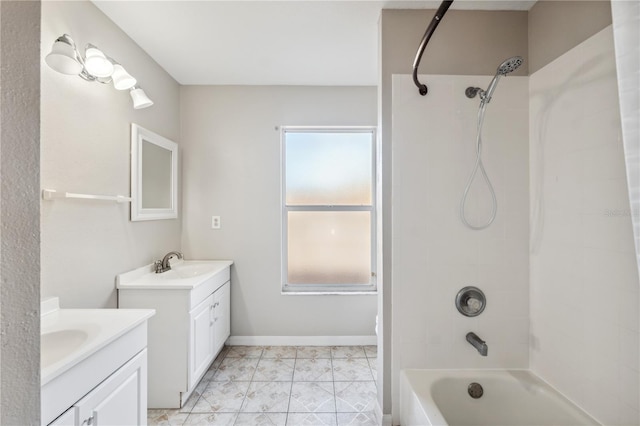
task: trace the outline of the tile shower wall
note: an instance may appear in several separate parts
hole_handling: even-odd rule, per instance
[[[530,76],[531,207],[531,369],[585,409],[601,423],[613,425],[639,425],[638,280],[621,133],[612,30],[608,27]]]
[[[398,374],[401,368],[485,368],[494,367],[527,368],[529,340],[528,225],[529,204],[528,101],[528,77],[511,77],[502,79],[486,112],[483,159],[497,193],[498,213],[495,221],[487,230],[473,231],[463,227],[458,211],[461,197],[475,160],[475,132],[479,100],[465,98],[464,91],[467,86],[487,87],[490,76],[424,76],[430,92],[424,98],[418,94],[409,75],[393,75],[393,307],[392,382],[393,407],[398,407]],[[455,294],[466,285],[479,286],[487,296],[486,312],[475,318],[467,318],[458,313],[454,305]],[[482,223],[489,213],[487,188],[476,180],[467,207],[469,221]],[[474,331],[488,343],[488,357],[483,357],[464,339],[468,331]]]

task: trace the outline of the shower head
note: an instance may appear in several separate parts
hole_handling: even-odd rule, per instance
[[[493,79],[489,85],[487,89],[483,94],[482,99],[483,104],[489,103],[494,92],[498,82],[501,76],[505,76],[509,73],[514,71],[521,66],[523,62],[523,58],[519,56],[514,56],[506,60],[499,66]]]
[[[523,58],[519,56],[515,56],[506,60],[499,66],[497,70],[497,74],[503,75],[503,76],[516,70],[521,66],[523,62]]]

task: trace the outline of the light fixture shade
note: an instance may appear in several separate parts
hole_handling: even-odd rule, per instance
[[[90,44],[88,44],[85,51],[85,67],[88,73],[96,77],[103,78],[111,76],[114,71],[114,64],[105,56],[103,52],[96,47]]]
[[[113,73],[111,77],[112,77],[114,88],[118,90],[127,90],[133,88],[137,83],[136,79],[129,74],[120,64],[115,64]]]
[[[138,87],[131,88],[130,94],[133,101],[133,105],[134,109],[141,109],[149,107],[154,104],[142,89]]]
[[[61,73],[69,75],[78,75],[82,70],[82,65],[76,58],[76,54],[75,49],[66,36],[62,36],[54,42],[51,52],[45,57],[45,61],[49,67]]]

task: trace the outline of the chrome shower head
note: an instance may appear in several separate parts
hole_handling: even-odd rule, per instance
[[[481,96],[483,104],[489,103],[494,92],[498,82],[501,76],[504,76],[514,71],[521,66],[523,62],[523,58],[519,56],[514,56],[506,60],[499,66],[493,79],[486,90]]]
[[[515,56],[506,60],[499,66],[496,73],[503,76],[516,70],[521,66],[523,62],[523,58],[519,56]]]

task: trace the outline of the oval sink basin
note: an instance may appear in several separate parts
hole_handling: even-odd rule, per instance
[[[170,272],[172,271],[181,278],[189,278],[197,276],[206,274],[212,271],[214,268],[211,264],[205,263],[192,263],[182,262],[184,263],[174,266]]]
[[[41,368],[44,368],[61,360],[72,353],[86,342],[89,336],[86,331],[74,329],[69,329],[45,333],[41,335]]]

